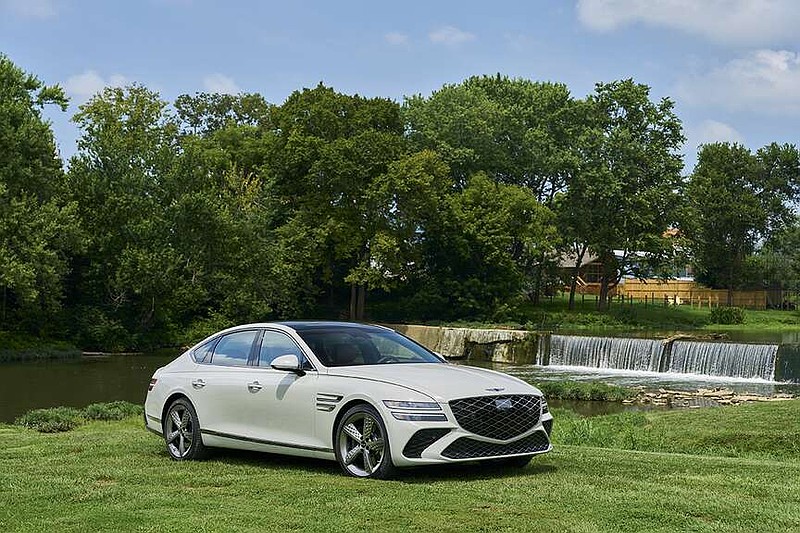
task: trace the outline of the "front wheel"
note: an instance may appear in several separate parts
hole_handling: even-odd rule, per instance
[[[385,425],[379,413],[371,405],[361,404],[350,408],[339,421],[336,428],[334,440],[334,449],[337,460],[343,471],[348,475],[356,477],[386,479],[394,473],[395,469],[391,459],[389,440]]]
[[[167,450],[171,458],[175,460],[185,460],[202,459],[206,454],[206,449],[202,441],[199,423],[195,409],[186,398],[178,398],[170,404],[163,422],[163,433]]]

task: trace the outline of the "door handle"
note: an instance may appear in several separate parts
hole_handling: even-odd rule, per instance
[[[192,386],[196,389],[200,389],[204,387],[206,384],[204,380],[202,379],[196,379],[191,382]]]
[[[262,385],[257,381],[253,381],[255,382],[248,383],[247,386],[248,390],[253,393],[260,391],[262,389]]]

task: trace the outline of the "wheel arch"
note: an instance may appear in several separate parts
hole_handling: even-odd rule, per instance
[[[193,408],[195,407],[187,395],[181,392],[176,392],[168,396],[163,405],[161,411],[162,430],[167,411],[173,402],[179,399],[185,399]]]
[[[378,408],[369,401],[363,398],[354,398],[345,403],[338,411],[332,425],[330,439],[332,448],[335,448],[336,444],[336,431],[339,424],[345,413],[349,411],[353,407],[360,405],[367,405],[375,409],[380,414]]]

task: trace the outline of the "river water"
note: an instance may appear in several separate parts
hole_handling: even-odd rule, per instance
[[[74,360],[7,363],[0,365],[0,422],[10,422],[30,409],[60,406],[83,407],[91,403],[119,400],[142,403],[145,397],[148,383],[155,369],[167,363],[179,354],[177,350],[153,354],[101,356],[87,356]],[[757,379],[714,378],[710,376],[696,377],[679,374],[558,366],[517,365],[477,362],[472,364],[492,368],[514,375],[534,384],[548,380],[572,380],[585,381],[596,380],[624,386],[642,386],[653,389],[662,388],[681,390],[696,390],[700,388],[726,387],[741,392],[768,394],[779,392],[800,393],[800,384],[780,384]],[[627,409],[620,404],[600,402],[553,402],[586,415],[601,414]]]

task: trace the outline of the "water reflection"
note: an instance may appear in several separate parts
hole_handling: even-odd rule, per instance
[[[83,357],[77,360],[10,363],[0,365],[0,422],[10,422],[30,409],[58,406],[83,407],[91,403],[124,400],[136,403],[143,403],[149,381],[155,369],[175,358],[175,352],[157,354],[128,356],[101,356]]]

